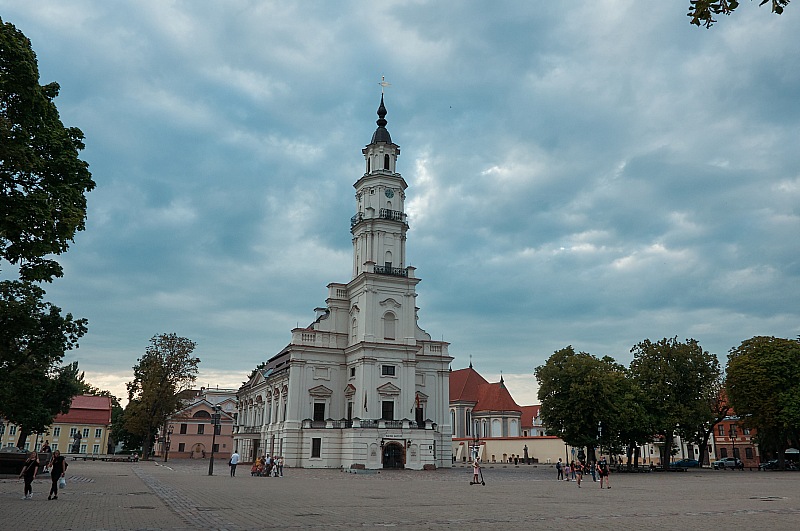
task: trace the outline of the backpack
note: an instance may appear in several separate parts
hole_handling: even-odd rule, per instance
[[[560,461],[556,463],[556,468],[557,470],[561,470],[562,469],[562,465],[561,461]]]

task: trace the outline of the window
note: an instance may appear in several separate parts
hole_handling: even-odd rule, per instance
[[[15,425],[10,425],[9,430],[9,435],[15,435],[17,430],[17,426]]]
[[[740,448],[737,447],[733,449],[733,453],[735,458],[740,459]]]
[[[384,157],[384,168],[385,170],[389,170],[390,168],[389,164],[390,162],[390,158],[388,154],[385,154]]]
[[[720,449],[720,456],[721,458],[725,458],[728,457],[727,452],[727,448],[724,448],[724,447]]]
[[[286,421],[287,413],[287,405],[286,401],[284,401],[283,406],[283,421]]]
[[[96,428],[95,431],[95,438],[101,438],[102,436],[102,428]]]
[[[382,413],[381,420],[394,420],[394,401],[382,401]]]
[[[186,434],[187,432],[187,424],[183,423],[180,425],[179,433],[182,434]]]
[[[386,313],[383,318],[384,324],[384,339],[395,339],[396,333],[396,319],[394,313]],[[387,268],[391,267],[390,263]]]
[[[465,434],[468,436],[472,435],[471,434],[471,427],[472,423],[471,410],[467,410],[465,414]]]
[[[54,443],[52,444],[51,445],[51,449],[53,452],[59,449],[58,447],[58,443]]]
[[[85,454],[87,450],[87,445],[85,444],[81,444],[80,447],[80,453],[84,453]]]
[[[745,427],[743,430],[744,435],[750,435],[750,428]]]
[[[312,447],[311,458],[321,458],[321,444],[322,438],[312,438]]]
[[[723,424],[719,424],[718,427],[718,432],[719,436],[724,437],[725,435],[725,427]]]
[[[745,450],[746,459],[750,460],[753,459],[753,449],[750,447],[746,447]]]
[[[356,376],[356,369],[355,367],[351,367],[350,370],[350,377],[352,378]]]
[[[352,420],[353,414],[353,403],[354,402],[350,401],[347,404],[347,420]]]
[[[178,451],[180,452],[184,452],[185,450],[185,443],[179,443],[178,446]]]
[[[84,438],[88,438],[89,436],[89,428],[84,428],[82,433],[82,437]]]
[[[313,418],[314,421],[325,421],[325,403],[316,402],[314,403]]]
[[[219,452],[219,445],[218,443],[214,443],[212,447],[212,451],[216,453],[217,452]]]
[[[5,431],[5,424],[1,422],[0,423],[0,435],[3,435]]]
[[[395,376],[395,366],[391,365],[383,365],[382,368],[382,375],[385,376]]]
[[[98,444],[94,444],[93,447],[92,453],[95,454],[99,454],[100,452],[100,445]]]
[[[197,434],[204,434],[204,430],[205,426],[204,424],[198,424],[197,427]]]

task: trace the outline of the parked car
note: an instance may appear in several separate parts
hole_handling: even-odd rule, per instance
[[[773,459],[759,464],[759,470],[779,470],[779,464],[777,459]],[[794,470],[798,470],[798,467],[792,462],[787,460],[784,464],[786,470],[792,471]]]
[[[734,457],[728,457],[712,462],[712,467],[715,469],[727,469],[725,468],[734,469],[739,468],[737,469],[743,470],[744,468],[743,462],[739,459]]]
[[[688,468],[699,467],[700,465],[699,461],[694,459],[682,459],[677,461],[672,462],[669,466],[672,468]]]

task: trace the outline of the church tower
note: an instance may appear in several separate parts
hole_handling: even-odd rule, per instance
[[[451,417],[449,413],[449,343],[435,340],[417,325],[416,286],[420,281],[406,259],[406,236],[409,226],[405,208],[407,183],[395,167],[401,150],[387,130],[387,110],[381,94],[376,131],[363,151],[365,171],[355,183],[355,213],[350,220],[353,255],[351,278],[348,283],[329,283],[325,307],[316,308],[316,318],[309,326],[294,328],[290,344],[255,370],[238,394],[239,408],[236,447],[246,460],[259,454],[284,455],[288,466],[317,467],[414,468],[449,466],[451,458]]]

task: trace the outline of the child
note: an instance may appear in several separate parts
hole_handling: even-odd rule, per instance
[[[472,464],[473,466],[473,483],[477,484],[478,483],[479,483],[480,466],[479,461],[477,457],[475,457]]]

